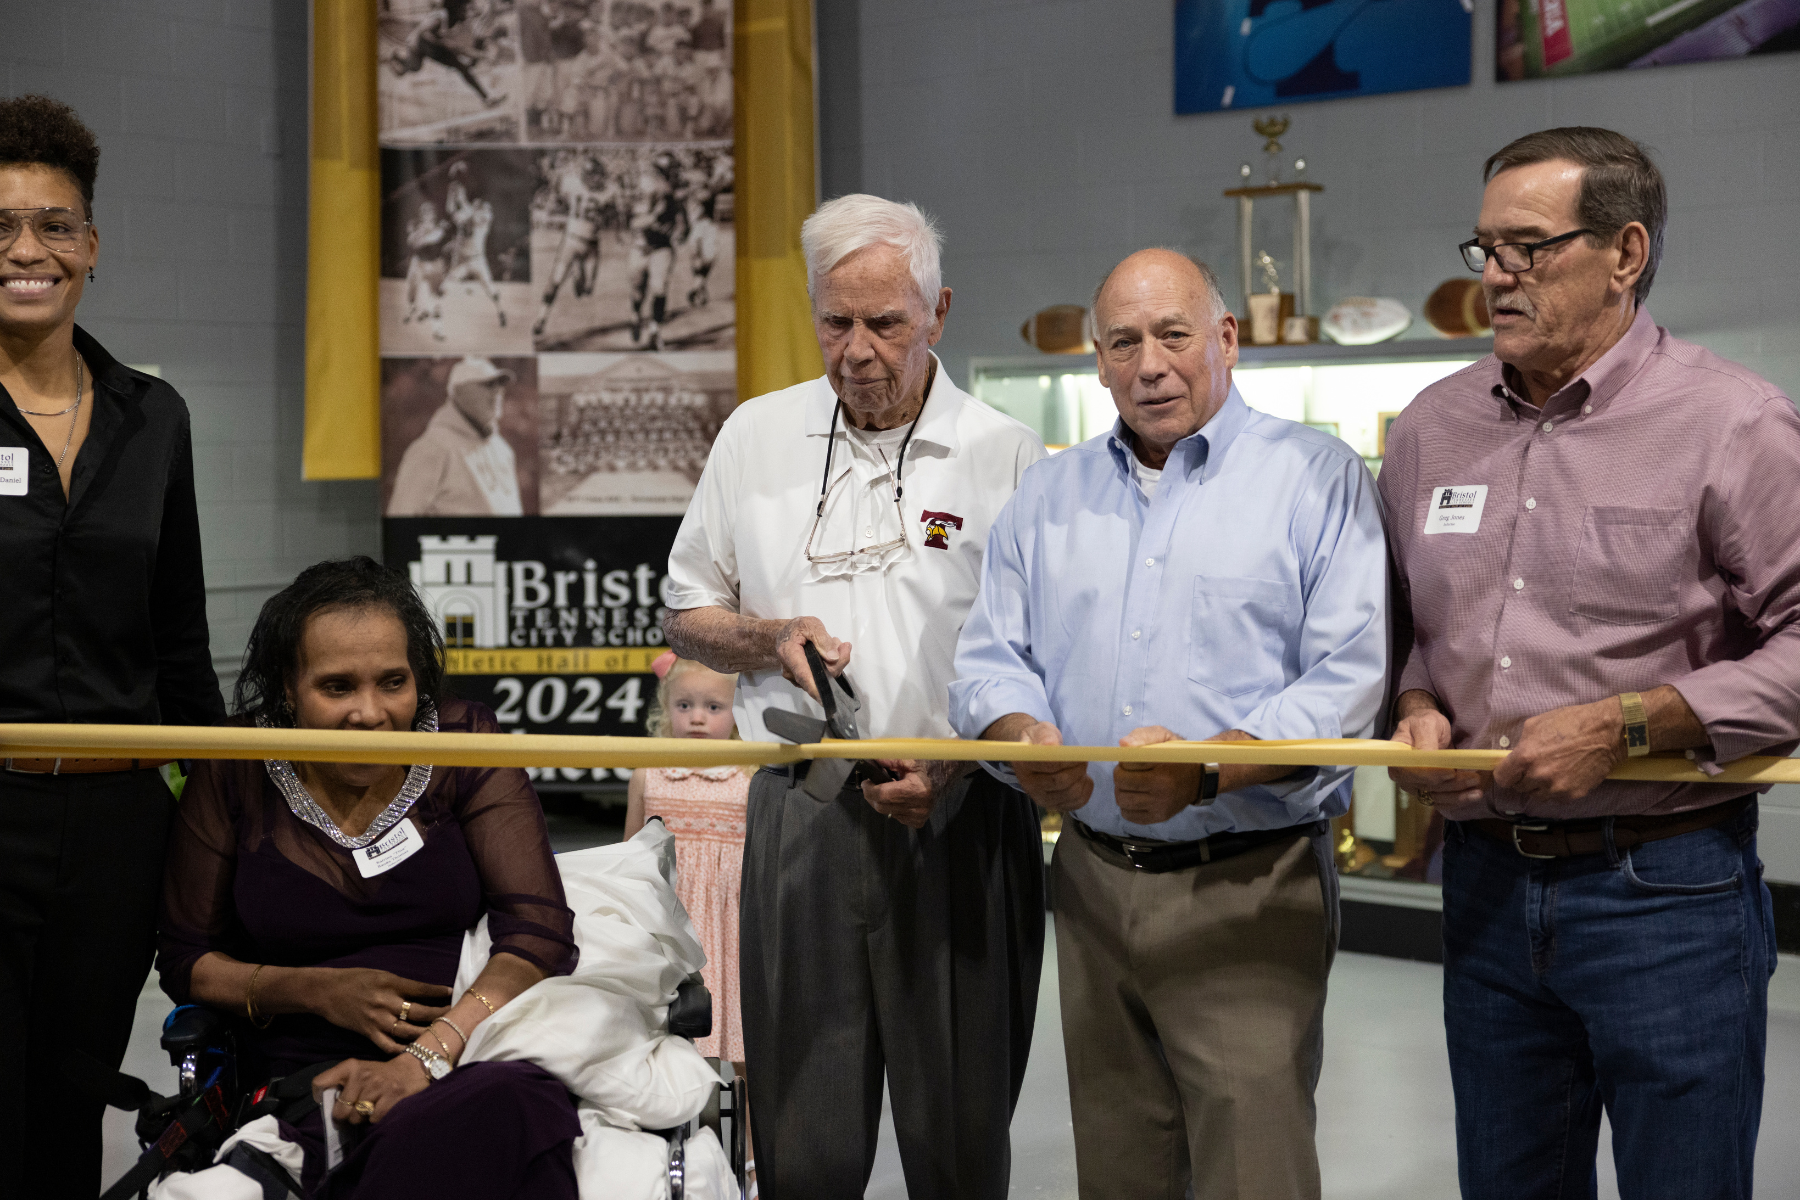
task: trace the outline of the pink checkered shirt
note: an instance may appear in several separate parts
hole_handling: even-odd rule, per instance
[[[1778,388],[1738,365],[1668,335],[1642,308],[1622,340],[1540,409],[1525,401],[1512,370],[1491,355],[1423,391],[1392,425],[1379,482],[1402,586],[1397,653],[1404,653],[1400,690],[1423,689],[1436,695],[1451,719],[1457,748],[1506,748],[1518,740],[1525,720],[1545,711],[1666,684],[1675,686],[1705,726],[1718,762],[1758,753],[1787,754],[1800,736],[1800,414]],[[1575,804],[1557,805],[1494,788],[1482,803],[1440,806],[1450,820],[1519,813],[1552,818],[1681,811],[1711,805],[1752,790],[1742,785],[1606,783]]]

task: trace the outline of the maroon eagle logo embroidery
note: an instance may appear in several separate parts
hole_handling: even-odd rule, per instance
[[[951,529],[960,530],[963,525],[963,518],[952,513],[923,510],[920,520],[924,523],[926,536],[924,545],[932,548],[949,549],[948,537]]]

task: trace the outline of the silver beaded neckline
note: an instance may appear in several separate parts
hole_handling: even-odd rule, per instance
[[[414,765],[409,767],[405,781],[393,801],[373,820],[364,834],[354,837],[346,836],[304,787],[291,762],[284,760],[264,760],[267,773],[283,795],[291,811],[297,818],[318,829],[338,844],[352,850],[363,848],[377,840],[402,819],[428,787],[432,772],[431,765]],[[415,731],[433,733],[438,731],[437,714],[434,707],[426,706],[414,727]],[[257,724],[270,728],[273,723],[260,717]]]

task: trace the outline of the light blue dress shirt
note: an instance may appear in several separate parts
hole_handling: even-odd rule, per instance
[[[1183,738],[1204,738],[1235,727],[1264,740],[1372,736],[1385,702],[1390,653],[1384,528],[1375,482],[1361,459],[1335,437],[1249,409],[1235,387],[1215,417],[1172,449],[1152,499],[1146,500],[1131,471],[1132,451],[1114,430],[1031,466],[990,531],[980,593],[959,638],[950,719],[961,737],[976,738],[998,718],[1020,711],[1057,725],[1066,744],[1111,745],[1136,728],[1161,724]],[[1124,821],[1113,794],[1113,763],[1095,763],[1093,798],[1073,816],[1091,828],[1118,836],[1187,841],[1222,832],[1284,827],[1347,811],[1351,770],[1323,769],[1222,795],[1209,806],[1191,806],[1167,822],[1146,826]]]

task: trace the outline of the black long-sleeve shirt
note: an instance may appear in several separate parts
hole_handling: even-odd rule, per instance
[[[224,718],[224,707],[210,654],[189,418],[185,402],[169,384],[121,365],[79,326],[73,338],[94,379],[94,407],[89,432],[73,466],[69,499],[65,502],[54,451],[42,443],[4,388],[0,388],[0,457],[11,447],[30,451],[24,494],[0,494],[0,722],[46,722],[210,725]]]

